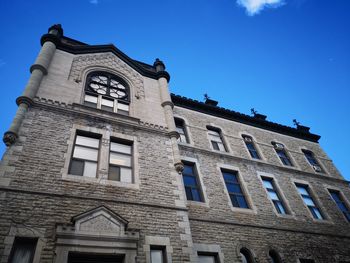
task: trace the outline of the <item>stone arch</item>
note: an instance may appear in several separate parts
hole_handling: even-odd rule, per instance
[[[143,77],[123,61],[113,54],[111,53],[104,53],[100,54],[93,54],[81,55],[74,58],[72,64],[70,72],[68,79],[79,83],[83,81],[87,74],[93,70],[103,70],[115,74],[120,77],[126,80],[130,85],[130,89],[134,91],[132,91],[131,95],[136,97],[137,99],[144,98],[145,94],[144,89]]]

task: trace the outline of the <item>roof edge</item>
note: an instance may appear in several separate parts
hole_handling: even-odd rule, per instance
[[[260,128],[278,133],[313,142],[318,143],[321,136],[316,134],[313,134],[309,132],[299,130],[295,128],[283,125],[254,117],[221,107],[206,104],[202,102],[181,96],[172,93],[171,98],[174,105],[218,117],[230,120],[249,125],[255,127]]]

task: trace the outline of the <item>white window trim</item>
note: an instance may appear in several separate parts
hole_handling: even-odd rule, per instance
[[[257,209],[253,202],[251,197],[247,189],[247,184],[243,179],[243,177],[239,167],[229,165],[220,163],[217,164],[217,169],[219,176],[220,179],[224,188],[224,191],[227,197],[229,207],[230,207],[232,211],[236,212],[252,214],[257,214]],[[227,188],[224,178],[223,179],[222,169],[237,172],[237,176],[241,187],[249,207],[250,208],[246,208],[234,207],[232,204]]]
[[[335,223],[331,221],[331,218],[326,211],[325,207],[322,204],[318,196],[314,190],[312,185],[308,182],[304,180],[296,179],[291,178],[292,183],[297,195],[298,195],[301,201],[312,221],[320,223],[328,223],[333,224]],[[324,218],[322,219],[318,219],[314,218],[311,212],[306,204],[303,199],[297,188],[296,184],[304,185],[308,187],[308,191],[318,209],[319,209],[321,213]]]
[[[151,263],[151,247],[154,246],[164,247],[164,251],[166,260],[166,263],[172,263],[172,257],[173,249],[170,243],[170,241],[169,237],[153,236],[145,236],[145,243],[143,247],[143,251],[145,252],[146,256],[146,263]]]
[[[232,153],[232,151],[225,137],[227,137],[226,136],[221,127],[215,124],[209,123],[211,124],[206,125],[206,134],[210,147],[211,150],[215,152],[229,154],[227,153]],[[209,133],[210,130],[218,132],[220,136],[222,142],[225,149],[225,151],[217,150],[216,150],[213,148]]]
[[[137,137],[123,134],[122,133],[112,132],[107,129],[102,129],[74,124],[71,130],[71,135],[68,141],[68,149],[65,155],[65,162],[64,166],[61,171],[62,175],[62,179],[70,181],[85,182],[95,183],[135,189],[140,189],[139,169],[138,158],[139,160],[138,146],[138,142]],[[74,148],[75,138],[77,131],[83,131],[96,134],[101,135],[98,161],[96,178],[73,175],[68,173],[71,160],[72,152]],[[126,140],[132,142],[133,151],[132,160],[132,170],[133,182],[131,183],[122,182],[118,181],[108,180],[109,158],[110,150],[110,146],[109,148],[111,138],[116,138]]]
[[[182,116],[175,114],[174,115],[174,122],[175,120],[175,119],[179,119],[183,121],[184,126],[182,127],[184,128],[186,137],[188,142],[186,143],[182,142],[178,142],[179,144],[188,145],[193,145],[193,142],[191,134],[188,123],[189,123],[187,119]],[[175,125],[176,127],[176,124]]]
[[[218,263],[224,263],[224,254],[222,253],[220,245],[214,244],[204,244],[194,243],[193,246],[196,253],[197,258],[198,257],[198,253],[209,253],[217,256],[216,258]]]
[[[186,200],[186,203],[190,205],[195,205],[209,207],[209,200],[206,193],[206,188],[203,181],[203,176],[201,172],[200,165],[197,159],[189,157],[181,156],[180,159],[186,162],[194,163],[196,168],[197,176],[200,185],[199,186],[201,190],[203,199],[203,202],[200,202],[191,200],[187,200],[184,182],[183,181],[183,176],[181,176],[182,185],[183,189],[184,196],[184,200]]]
[[[335,206],[338,213],[339,214],[341,214],[341,216],[346,222],[350,224],[350,223],[341,211],[331,195],[330,191],[334,191],[339,192],[340,195],[343,201],[349,210],[350,208],[350,202],[347,198],[343,192],[343,190],[338,187],[329,185],[328,184],[324,184],[324,187],[331,200],[332,204]]]
[[[16,237],[30,238],[37,238],[37,242],[34,253],[33,262],[34,263],[38,263],[40,262],[41,254],[43,248],[46,242],[46,240],[44,237],[45,229],[32,228],[28,227],[14,227],[12,226],[8,234],[5,238],[4,243],[4,251],[2,259],[3,261],[1,262],[8,262],[14,243],[14,241]]]
[[[292,210],[290,204],[288,200],[285,196],[283,191],[282,191],[277,179],[276,176],[270,173],[263,172],[261,171],[257,171],[257,175],[263,189],[266,195],[266,197],[270,202],[276,215],[276,216],[286,218],[295,218],[295,214]],[[269,178],[273,180],[274,184],[275,187],[278,193],[278,194],[282,200],[281,200],[285,206],[285,208],[288,213],[289,214],[281,214],[277,211],[273,202],[269,196],[267,191],[263,184],[263,182],[262,177]]]

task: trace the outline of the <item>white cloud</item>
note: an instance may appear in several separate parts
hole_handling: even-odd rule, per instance
[[[285,3],[284,0],[237,0],[237,4],[245,8],[246,8],[247,14],[251,16],[257,14],[265,8],[267,7],[274,8],[278,7],[284,4]]]
[[[92,4],[93,4],[97,5],[99,2],[99,0],[92,0],[88,1]]]

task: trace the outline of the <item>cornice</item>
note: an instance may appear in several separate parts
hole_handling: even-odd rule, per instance
[[[257,118],[228,109],[216,106],[206,104],[202,102],[177,95],[171,93],[171,98],[175,106],[177,106],[199,112],[221,118],[245,124],[259,128],[275,132],[286,135],[305,140],[317,143],[321,137],[321,136],[308,132],[287,126]]]
[[[54,35],[48,34],[44,34],[41,39],[41,45],[47,41],[51,41],[55,44],[57,49],[73,54],[103,53],[110,52],[117,56],[131,67],[142,75],[157,80],[163,77],[167,79],[168,83],[170,80],[170,74],[166,71],[156,71],[156,67],[142,62],[137,61],[132,59],[112,44],[102,45],[90,45],[68,38],[64,36],[59,38]]]

